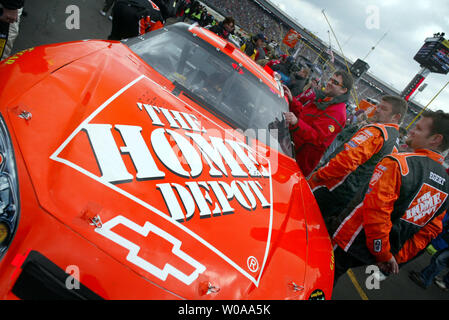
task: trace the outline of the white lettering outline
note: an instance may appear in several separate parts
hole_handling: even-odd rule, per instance
[[[270,214],[267,240],[262,265],[257,279],[220,251],[211,244],[182,224],[170,218],[169,214],[162,212],[144,201],[101,178],[95,175],[81,167],[63,158],[60,158],[59,155],[65,148],[86,125],[91,121],[113,101],[130,88],[143,79],[147,80],[158,86],[162,90],[171,95],[168,90],[143,74],[126,85],[109,98],[81,123],[57,149],[49,158],[55,161],[66,165],[74,169],[124,196],[158,215],[167,221],[171,223],[201,243],[254,283],[258,288],[268,256],[271,241],[273,218],[273,205],[270,206]],[[271,163],[263,155],[259,155],[267,161],[269,172],[269,185],[270,203],[273,203],[273,193],[271,173]],[[188,103],[187,106],[199,113],[204,118],[215,124],[218,128],[225,129],[207,116],[202,113]],[[186,105],[186,102],[181,100],[177,97],[172,95],[176,99]]]

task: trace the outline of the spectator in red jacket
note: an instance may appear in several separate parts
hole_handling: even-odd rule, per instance
[[[341,70],[334,73],[323,90],[316,90],[308,94],[307,98],[300,101],[292,96],[288,88],[283,86],[290,105],[290,112],[285,114],[285,118],[290,127],[296,150],[296,160],[305,177],[309,176],[318,164],[326,149],[344,127],[346,122],[346,104],[349,99],[350,94],[353,84],[353,78],[346,72]]]

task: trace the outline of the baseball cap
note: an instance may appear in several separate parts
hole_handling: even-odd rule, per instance
[[[260,33],[256,35],[256,38],[259,39],[263,40],[265,43],[267,41],[265,36],[261,33]]]

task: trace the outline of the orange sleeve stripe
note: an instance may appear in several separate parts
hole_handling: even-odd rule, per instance
[[[389,236],[392,227],[391,218],[395,203],[399,196],[402,181],[398,163],[394,160],[389,158],[384,158],[376,167],[369,185],[369,190],[365,198],[363,208],[363,221],[366,238],[366,244],[371,253],[376,257],[377,261],[382,262],[391,258]]]

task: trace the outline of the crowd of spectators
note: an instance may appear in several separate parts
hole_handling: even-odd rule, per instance
[[[251,0],[206,0],[205,3],[218,10],[225,16],[233,16],[240,27],[252,34],[256,34],[262,31],[269,40],[279,41],[282,35],[282,31],[276,18],[267,14],[258,4]]]

